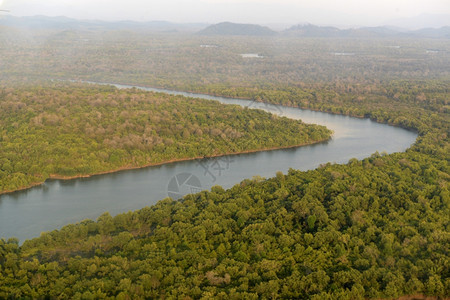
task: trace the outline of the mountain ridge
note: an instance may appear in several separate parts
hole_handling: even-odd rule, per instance
[[[240,35],[261,36],[273,36],[278,34],[277,32],[267,27],[255,24],[244,24],[228,22],[224,22],[220,23],[211,25],[196,34],[203,35]]]
[[[128,20],[114,21],[90,20],[79,20],[63,16],[51,17],[42,15],[19,17],[7,15],[0,19],[0,25],[13,27],[26,28],[51,29],[72,29],[76,30],[83,29],[104,29],[108,30],[123,29],[149,29],[157,31],[197,31],[209,25],[208,24],[198,23],[176,23],[160,20],[141,22]]]
[[[272,29],[267,26],[263,26],[258,24],[247,24],[227,22],[223,22],[215,24],[197,23],[175,23],[167,21],[151,21],[141,22],[128,20],[118,21],[84,20],[79,20],[63,16],[53,17],[40,15],[34,16],[19,17],[8,15],[0,18],[0,26],[4,26],[29,29],[55,29],[90,30],[94,29],[111,30],[118,30],[122,29],[135,30],[150,30],[160,32],[189,32],[207,36],[209,35],[230,36],[279,36],[302,37],[339,38],[431,38],[439,39],[441,38],[450,39],[450,26],[445,26],[438,28],[423,28],[415,30],[410,30],[392,26],[362,27],[358,27],[346,29],[341,29],[331,26],[320,26],[308,23],[304,24],[296,24],[284,30],[278,31]]]
[[[389,26],[368,27],[364,27],[345,29],[341,29],[330,26],[319,26],[311,24],[303,24],[299,25],[295,25],[281,32],[282,35],[300,37],[333,37],[337,38],[352,37],[366,37],[375,38],[398,37],[436,38],[450,38],[450,26],[438,28],[425,28],[417,30],[406,30]]]

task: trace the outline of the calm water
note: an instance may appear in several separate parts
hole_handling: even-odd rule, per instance
[[[109,211],[112,215],[142,208],[153,204],[169,195],[175,198],[182,194],[210,188],[216,184],[228,188],[243,180],[258,175],[265,177],[273,177],[277,171],[287,172],[289,168],[304,170],[312,169],[326,162],[346,163],[351,158],[361,159],[369,156],[376,151],[397,152],[406,150],[416,139],[416,133],[399,128],[373,122],[367,119],[360,119],[343,116],[251,102],[244,100],[232,99],[146,88],[147,90],[202,98],[254,108],[258,108],[294,119],[300,119],[307,123],[323,124],[334,131],[333,139],[325,143],[292,149],[228,156],[220,158],[174,163],[166,165],[66,181],[48,181],[43,185],[24,191],[0,196],[0,237],[8,238],[14,236],[22,240],[40,236],[41,232],[54,230],[70,223],[74,223],[87,219],[95,219],[105,211]],[[129,86],[116,85],[121,89]]]

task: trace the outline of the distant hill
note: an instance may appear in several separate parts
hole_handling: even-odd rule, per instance
[[[198,33],[200,35],[237,35],[260,36],[272,36],[277,35],[277,32],[270,29],[270,28],[258,25],[252,24],[240,24],[228,22],[221,23],[209,26]]]
[[[282,35],[280,36],[303,37],[340,38],[348,37],[361,38],[398,38],[402,37],[421,38],[439,38],[450,39],[450,26],[438,28],[425,28],[417,30],[409,30],[391,26],[375,27],[366,27],[347,29],[341,29],[329,26],[319,26],[311,24],[295,25],[283,31],[279,32],[273,30],[268,27],[254,24],[242,24],[226,22],[210,25],[202,23],[175,23],[164,21],[151,21],[147,22],[127,21],[114,21],[114,22],[95,20],[80,20],[64,17],[33,16],[19,17],[8,15],[0,17],[0,26],[4,26],[13,27],[19,29],[44,29],[67,30],[147,30],[164,33],[177,32],[188,32],[192,33],[196,32],[200,35],[216,35],[269,36]]]
[[[194,23],[181,24],[164,21],[137,22],[135,21],[116,21],[112,22],[96,20],[80,20],[64,17],[32,16],[23,17],[9,16],[3,16],[0,20],[0,25],[21,28],[52,29],[72,30],[95,29],[109,30],[130,29],[144,29],[164,32],[183,31],[190,31],[195,32],[208,26],[208,24]]]
[[[296,25],[284,31],[283,30],[283,35],[291,36],[304,37],[379,37],[394,36],[400,33],[386,27],[367,27],[351,29],[346,29],[342,30],[335,27],[323,27],[310,24],[303,25]]]
[[[424,28],[439,28],[446,27],[450,26],[450,14],[422,14],[414,17],[402,18],[388,21],[387,24],[403,28],[406,28],[410,30],[418,30]]]
[[[450,39],[450,26],[445,26],[447,27],[437,28],[439,29],[431,28],[426,28],[410,32],[411,35],[416,36],[434,38],[445,38]]]
[[[302,25],[295,25],[284,31],[283,32],[284,35],[304,37],[336,37],[340,35],[340,31],[338,28],[332,27],[322,27],[310,24],[304,24]]]
[[[413,31],[408,31],[403,29],[392,27],[382,26],[384,27],[366,27],[347,29],[341,29],[334,27],[326,26],[328,27],[323,27],[310,24],[306,24],[302,25],[296,25],[284,30],[281,34],[285,36],[304,37],[342,38],[344,37],[367,38],[376,38],[399,37],[433,38],[450,38],[450,27],[434,28],[429,28]]]

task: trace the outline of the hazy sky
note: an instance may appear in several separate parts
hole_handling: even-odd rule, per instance
[[[77,18],[87,19],[148,21],[153,20],[166,20],[176,22],[199,22],[214,23],[225,21],[266,24],[275,23],[290,24],[306,22],[323,25],[357,25],[368,26],[385,24],[388,20],[416,16],[422,14],[450,14],[450,0],[128,0],[124,1],[118,0],[0,0],[1,9],[9,9],[12,15],[20,16],[29,15],[67,16]]]

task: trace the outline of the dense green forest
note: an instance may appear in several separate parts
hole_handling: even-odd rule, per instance
[[[261,38],[237,37],[224,38],[114,31],[100,32],[41,32],[32,37],[3,30],[4,46],[0,50],[3,57],[19,57],[3,61],[4,72],[0,73],[0,86],[25,104],[33,102],[33,95],[45,95],[67,106],[62,112],[73,109],[83,125],[79,132],[95,141],[97,126],[102,123],[104,140],[113,140],[98,113],[105,115],[121,109],[128,112],[131,121],[125,126],[117,125],[119,150],[129,151],[121,139],[133,134],[144,117],[134,112],[146,108],[159,99],[160,105],[177,104],[158,116],[176,127],[172,134],[180,134],[173,119],[173,109],[182,110],[184,101],[176,97],[150,94],[135,90],[121,91],[109,87],[59,86],[48,89],[29,88],[30,83],[51,78],[91,80],[146,85],[195,91],[275,103],[368,118],[417,131],[419,136],[415,144],[405,152],[386,155],[375,154],[361,161],[354,159],[343,165],[326,164],[315,170],[304,172],[293,170],[269,179],[254,176],[225,191],[220,186],[179,200],[165,199],[153,206],[112,217],[106,212],[95,221],[88,220],[47,233],[20,246],[15,238],[0,241],[0,298],[49,298],[94,299],[101,298],[138,299],[151,298],[256,299],[263,298],[338,299],[397,298],[404,295],[427,295],[444,299],[450,297],[450,192],[449,97],[450,93],[449,40],[402,39],[398,40]],[[224,120],[213,119],[207,126],[225,131],[233,123],[239,133],[247,123],[231,117],[238,110],[248,117],[253,114],[264,123],[260,134],[278,124],[305,127],[262,113],[230,107],[230,116]],[[39,120],[39,113],[50,112],[41,119],[41,126],[64,131],[63,121],[55,117],[56,105],[29,114],[27,126]],[[207,116],[216,104],[192,99]],[[20,122],[5,121],[1,128],[14,131]],[[264,58],[243,59],[239,53],[260,53]],[[334,51],[354,53],[350,56],[333,55]],[[425,52],[429,48],[443,50],[433,54]],[[14,105],[4,114],[13,117]],[[58,127],[47,124],[48,120],[60,122]],[[112,99],[120,107],[108,107]],[[35,109],[45,104],[35,100]],[[214,138],[212,134],[203,136],[208,141]],[[201,48],[202,43],[218,47]],[[262,142],[255,132],[255,143]],[[147,113],[145,122],[152,122]]]
[[[379,120],[418,130],[420,135],[415,145],[404,153],[385,155],[375,154],[363,161],[353,160],[344,165],[327,164],[313,171],[303,172],[293,170],[266,180],[257,177],[246,180],[226,191],[219,187],[176,201],[166,199],[151,207],[113,217],[105,212],[96,222],[86,221],[44,234],[40,238],[26,241],[20,248],[16,239],[1,242],[1,278],[0,297],[36,297],[44,295],[63,298],[103,298],[108,297],[129,298],[277,298],[312,298],[323,299],[394,298],[399,296],[420,294],[443,297],[450,295],[449,226],[450,205],[449,180],[449,122],[445,84],[443,90],[431,82],[416,83],[425,99],[398,90],[397,100],[389,103],[378,102],[379,108],[372,102],[344,100],[340,103],[323,101],[321,109],[352,108],[350,114],[370,116]],[[392,83],[393,90],[407,83]],[[434,86],[428,90],[424,85]]]
[[[448,253],[450,244],[449,223],[450,208],[448,151],[448,116],[438,112],[424,118],[404,110],[403,115],[422,133],[416,145],[406,152],[389,155],[375,154],[361,161],[353,160],[344,165],[327,164],[313,171],[303,172],[293,170],[266,180],[257,177],[246,180],[226,191],[217,185],[211,191],[187,196],[180,201],[166,199],[151,207],[113,217],[105,212],[96,222],[86,221],[44,234],[40,238],[27,241],[20,248],[16,239],[1,242],[1,278],[0,297],[36,297],[44,295],[63,298],[102,298],[114,296],[120,298],[278,298],[349,299],[397,297],[404,295],[424,294],[445,297],[450,294],[449,261]],[[386,115],[396,116],[395,112],[386,109]],[[426,113],[417,106],[418,111]]]
[[[314,143],[330,138],[331,132],[323,126],[312,125],[272,115],[262,111],[220,104],[216,102],[133,90],[120,90],[114,87],[83,84],[55,83],[56,84],[24,89],[5,88],[0,90],[0,192],[14,190],[42,182],[50,177],[59,178],[99,173],[119,169],[136,167],[176,160],[268,149]]]

